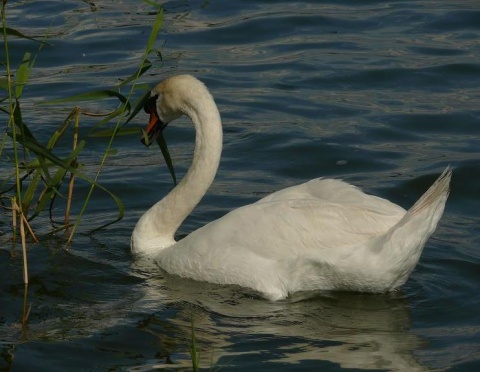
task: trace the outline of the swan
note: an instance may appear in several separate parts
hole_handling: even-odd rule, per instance
[[[319,178],[272,193],[252,204],[241,207],[198,229],[177,242],[174,238],[175,232],[208,190],[218,169],[222,148],[222,125],[220,115],[213,98],[203,83],[191,75],[178,75],[161,82],[152,90],[144,108],[150,117],[146,132],[150,144],[170,122],[184,115],[190,118],[196,131],[195,146],[192,163],[185,176],[173,190],[144,213],[138,221],[131,236],[131,248],[133,255],[153,259],[164,271],[178,276],[211,283],[236,285],[252,289],[268,300],[281,300],[296,292],[319,290],[352,291],[383,293],[394,290],[406,282],[418,262],[426,241],[434,231],[443,213],[449,190],[451,171],[449,166],[425,193],[408,211],[387,200],[366,194],[356,187],[340,180]]]

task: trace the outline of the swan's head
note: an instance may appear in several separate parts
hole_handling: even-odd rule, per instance
[[[148,146],[155,141],[168,124],[183,115],[190,113],[188,108],[195,99],[195,96],[201,95],[208,91],[202,82],[190,75],[179,75],[170,78],[158,84],[150,93],[149,98],[145,101],[144,109],[150,116],[146,131],[146,135],[142,139],[142,143]]]

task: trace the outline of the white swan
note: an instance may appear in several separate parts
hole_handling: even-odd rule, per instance
[[[250,288],[271,300],[283,299],[293,292],[315,290],[338,290],[372,292],[388,292],[403,284],[416,266],[426,241],[435,229],[442,215],[449,192],[451,171],[447,168],[438,179],[408,211],[384,199],[366,194],[355,187],[339,180],[320,178],[276,192],[252,204],[236,209],[219,219],[200,228],[178,242],[174,240],[174,233],[204,195],[214,179],[219,163],[222,147],[222,124],[215,102],[203,83],[189,75],[174,76],[153,88],[145,109],[151,115],[147,131],[151,142],[170,121],[184,115],[190,116],[196,131],[195,147],[192,164],[182,181],[164,198],[151,207],[139,220],[132,234],[131,249],[135,255],[151,257],[168,273],[197,280],[221,284],[233,284]]]

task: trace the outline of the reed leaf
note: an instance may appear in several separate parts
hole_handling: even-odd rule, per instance
[[[191,338],[189,343],[188,344],[188,348],[190,353],[192,365],[192,371],[196,372],[200,371],[200,354],[197,346],[197,342],[194,325],[193,316],[192,315],[191,324]]]
[[[33,134],[29,129],[24,123],[23,120],[20,106],[20,102],[16,98],[15,102],[13,114],[15,126],[16,125],[20,131],[22,136],[25,138],[29,139],[31,141],[37,142],[37,141]],[[21,143],[20,141],[17,142]]]
[[[22,93],[24,87],[30,75],[33,65],[33,61],[30,53],[26,52],[23,57],[22,61],[15,75],[15,95],[18,100]]]
[[[34,214],[28,219],[30,220],[36,217],[45,207],[48,202],[54,200],[56,196],[65,197],[60,194],[59,189],[62,182],[67,174],[68,170],[61,166],[50,180],[39,199]],[[75,165],[73,165],[75,160],[79,154],[84,148],[86,144],[85,141],[81,141],[77,146],[71,153],[64,161],[65,163],[70,165],[73,169],[79,170]]]
[[[158,9],[157,10],[157,14],[154,22],[152,28],[147,44],[146,49],[146,56],[157,50],[153,48],[159,31],[162,25],[163,21],[163,9],[161,5],[157,4],[150,0],[145,0],[143,1]],[[167,144],[163,135],[161,132],[157,139],[157,143],[159,146],[175,185],[177,184],[177,181],[175,172]],[[139,111],[143,108],[144,104],[151,94],[148,91],[140,100],[134,111],[136,115]],[[131,118],[127,118],[127,122],[131,120]]]
[[[173,165],[168,148],[167,144],[163,135],[161,132],[157,139],[157,143],[159,146],[166,163],[173,180],[175,186],[176,184],[177,186],[177,180],[175,172]]]
[[[121,87],[131,82],[131,81],[135,81],[147,71],[152,67],[152,63],[147,59],[146,58],[143,62],[141,67],[131,75],[122,81],[118,86]]]
[[[136,128],[120,128],[117,130],[113,129],[109,129],[99,130],[89,134],[88,136],[91,137],[110,137],[113,135],[117,136],[132,135],[138,135],[141,131],[140,129]]]
[[[93,126],[91,130],[90,129],[89,134],[95,131],[100,127],[102,127],[115,118],[122,114],[126,111],[125,105],[122,105],[110,113],[106,115],[103,119]]]
[[[135,106],[130,115],[127,119],[125,123],[125,125],[133,119],[143,108],[146,102],[150,96],[150,90],[148,90],[138,101]]]
[[[126,105],[126,111],[130,111],[130,104],[125,96],[118,92],[113,90],[105,89],[106,90],[101,90],[84,93],[79,94],[63,98],[56,99],[44,101],[37,103],[39,105],[47,105],[63,103],[68,103],[82,101],[87,101],[96,100],[115,97],[119,99],[122,104]]]
[[[28,198],[28,200],[23,202],[24,207],[28,208],[37,190],[39,181],[42,175],[45,175],[47,179],[46,186],[42,193],[39,197],[36,209],[34,215],[29,218],[30,220],[37,216],[45,207],[45,199],[52,199],[52,192],[56,192],[56,187],[57,189],[68,171],[61,167],[52,178],[50,175],[49,168],[54,165],[51,161],[46,161],[41,154],[37,154],[37,159],[35,163],[25,165],[31,167],[39,165],[34,173],[25,193],[24,198]],[[74,108],[66,119],[58,129],[51,136],[45,148],[46,151],[53,150],[60,139],[64,134],[69,125],[72,123],[73,119],[78,113],[78,108]],[[65,163],[74,161],[69,159],[73,156],[71,155],[65,161]]]
[[[76,106],[70,113],[59,128],[56,130],[54,132],[50,138],[47,144],[46,148],[49,149],[53,149],[61,138],[62,138],[65,133],[66,129],[71,125],[76,114],[77,114],[79,110]]]
[[[24,193],[22,200],[22,210],[25,215],[28,215],[28,211],[31,204],[36,194],[36,191],[41,180],[41,177],[42,173],[38,170],[33,172],[33,176],[32,176]]]
[[[34,38],[26,35],[17,30],[7,27],[5,27],[4,31],[5,31],[7,35],[15,36],[21,38],[26,39],[40,43],[46,45],[52,45],[48,43]]]
[[[1,77],[0,80],[0,88],[6,90],[7,92],[8,88],[8,79],[4,77]],[[7,98],[9,97],[7,97],[1,100],[0,101],[1,102]]]
[[[21,134],[17,134],[17,140],[25,147],[30,150],[34,153],[39,161],[40,168],[44,171],[44,175],[47,176],[48,183],[50,182],[50,178],[48,170],[50,164],[53,163],[55,165],[70,171],[74,170],[68,163],[55,155],[47,148],[38,142],[29,140],[24,138]],[[46,160],[51,162],[47,164]]]
[[[15,125],[20,131],[20,133],[16,132],[14,136],[13,129],[9,134],[15,142],[16,141],[23,146],[24,150],[32,150],[37,157],[40,166],[43,170],[46,177],[49,178],[48,168],[45,162],[45,159],[32,149],[44,147],[36,139],[33,134],[29,129],[27,125],[24,124],[21,113],[20,104],[17,99],[14,108],[14,119]],[[16,164],[19,165],[18,161],[16,159]]]
[[[146,53],[147,57],[153,50],[154,52],[154,45],[159,31],[163,23],[163,9],[161,5],[154,2],[150,0],[144,0],[144,1],[157,9],[157,13],[156,17],[152,26],[152,28],[146,47]]]

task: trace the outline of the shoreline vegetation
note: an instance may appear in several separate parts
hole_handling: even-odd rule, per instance
[[[4,221],[10,221],[11,231],[7,239],[12,241],[11,255],[15,255],[16,247],[20,240],[23,259],[23,283],[28,286],[28,271],[27,244],[39,242],[31,223],[40,216],[48,216],[41,219],[41,231],[53,234],[63,233],[66,249],[68,249],[92,199],[93,192],[97,189],[108,194],[117,207],[117,218],[97,227],[93,231],[109,226],[121,220],[124,215],[124,206],[119,197],[102,185],[100,179],[108,158],[113,152],[114,139],[121,135],[134,135],[139,137],[143,129],[126,125],[142,110],[151,88],[146,84],[139,84],[137,80],[154,65],[151,61],[152,57],[161,60],[161,53],[154,46],[163,21],[163,10],[161,5],[149,0],[142,0],[155,9],[155,15],[145,49],[137,70],[108,89],[88,92],[69,97],[39,103],[36,105],[71,105],[70,114],[49,134],[40,140],[22,118],[22,94],[34,69],[36,57],[39,53],[48,53],[49,41],[28,36],[22,32],[7,26],[8,0],[2,0],[1,11],[4,59],[1,63],[3,68],[0,78],[0,116],[4,117],[3,132],[0,141],[0,156],[4,170],[0,178],[0,212]],[[105,146],[93,176],[88,176],[82,169],[85,165],[79,161],[82,152],[88,149],[93,137],[104,137]],[[13,66],[9,49],[11,38],[27,39],[38,44],[37,55],[25,51],[18,66]],[[82,101],[117,99],[117,107],[110,112],[102,114],[93,114],[81,108]],[[87,195],[78,210],[73,210],[72,203],[75,197],[75,186],[79,181],[88,184]],[[175,182],[175,177],[169,153],[163,136],[157,140]],[[99,121],[82,129],[82,119],[85,115]],[[24,311],[23,323],[28,322],[28,311]],[[64,143],[71,143],[71,148],[66,149]]]
[[[3,67],[0,77],[0,117],[2,117],[3,133],[0,140],[0,157],[4,171],[0,177],[0,203],[1,225],[10,224],[11,230],[6,229],[2,240],[11,242],[10,256],[15,257],[18,253],[17,246],[21,244],[24,289],[21,321],[22,333],[28,334],[29,317],[32,305],[28,300],[28,246],[39,242],[31,222],[37,219],[42,235],[62,234],[68,250],[96,189],[108,194],[117,207],[117,218],[91,230],[95,231],[120,221],[124,215],[124,207],[121,199],[101,184],[100,179],[109,156],[115,153],[113,146],[117,136],[132,135],[149,141],[144,129],[126,126],[143,108],[151,89],[148,85],[138,83],[138,79],[154,65],[151,61],[152,57],[162,61],[161,53],[154,45],[163,22],[163,7],[150,0],[142,0],[155,9],[155,16],[142,58],[137,70],[108,89],[88,92],[64,98],[37,103],[38,106],[49,105],[59,105],[70,110],[66,118],[49,134],[39,139],[22,118],[22,94],[34,69],[36,57],[39,53],[48,53],[49,42],[46,36],[44,41],[31,37],[13,28],[8,27],[7,18],[8,0],[2,0],[1,11],[4,59],[0,62]],[[91,164],[81,164],[81,156],[95,137],[101,137],[106,141],[103,153],[96,161],[94,176],[89,176],[81,169]],[[18,66],[13,66],[9,50],[11,38],[27,39],[39,45],[35,56],[26,51]],[[111,111],[103,114],[92,113],[82,108],[81,102],[117,98],[117,107]],[[186,340],[193,371],[200,370],[199,351],[192,319],[190,340]],[[157,141],[175,185],[176,176],[165,139],[161,133]],[[86,183],[88,190],[79,210],[74,210],[72,203],[75,197],[75,187],[78,182]],[[82,116],[99,120],[92,126],[82,128]],[[65,143],[71,143],[71,148],[65,148]],[[128,91],[123,95],[122,90]]]

